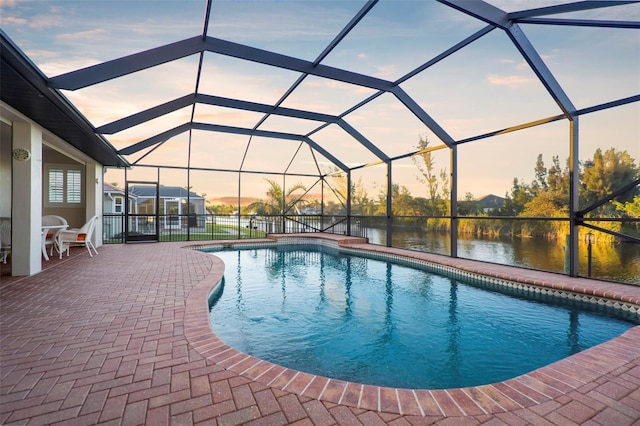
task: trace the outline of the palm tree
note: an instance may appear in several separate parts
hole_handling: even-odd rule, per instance
[[[258,200],[248,206],[248,209],[250,209],[258,214],[275,215],[284,214],[293,208],[297,209],[297,205],[306,203],[306,201],[301,199],[307,188],[301,183],[297,183],[289,188],[285,193],[281,187],[275,180],[265,179],[269,183],[269,187],[266,193],[268,200]]]

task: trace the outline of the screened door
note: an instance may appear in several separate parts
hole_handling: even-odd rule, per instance
[[[126,235],[125,242],[144,241],[159,241],[159,186],[157,182],[144,182],[128,181],[126,187],[126,198],[128,205],[126,211],[127,217],[125,221],[126,229]]]

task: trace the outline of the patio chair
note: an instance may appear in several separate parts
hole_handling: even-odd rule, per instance
[[[96,255],[99,254],[91,241],[92,236],[99,216],[94,216],[84,225],[78,229],[70,229],[61,231],[58,235],[58,245],[60,249],[60,260],[64,251],[66,251],[68,257],[70,247],[75,246],[82,246],[86,247],[89,253],[90,257],[93,257],[92,248]]]
[[[47,228],[47,234],[44,240],[44,249],[46,253],[46,247],[50,247],[49,256],[53,255],[54,246],[59,253],[60,249],[57,243],[57,235],[65,228],[55,228],[51,229]],[[42,226],[44,230],[48,226],[67,226],[68,224],[67,220],[61,216],[53,215],[46,215],[42,217]]]
[[[7,259],[11,252],[11,224],[10,219],[6,219],[2,218],[0,221],[0,262],[7,264]]]

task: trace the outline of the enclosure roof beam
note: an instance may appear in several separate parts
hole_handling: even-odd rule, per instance
[[[636,102],[640,102],[640,94],[628,97],[619,99],[605,103],[581,109],[576,112],[577,115],[582,115],[587,114],[598,111],[616,107]]]
[[[57,76],[49,79],[49,83],[52,87],[60,89],[75,90],[123,76],[195,54],[203,51],[207,51],[280,68],[326,78],[365,87],[387,91],[392,90],[393,82],[320,64],[256,48],[212,37],[207,37],[203,40],[201,36],[191,38],[81,69]]]
[[[529,15],[508,14],[502,10],[481,0],[437,0],[440,2],[460,11],[504,30],[526,61],[563,112],[568,117],[573,117],[576,109],[562,88],[521,29],[512,21],[517,17],[525,17]],[[603,7],[597,5],[599,1],[578,3],[567,9],[546,10],[547,13],[563,13],[568,11],[589,9],[592,2],[594,7]],[[535,12],[530,15],[535,16]]]
[[[205,49],[205,43],[200,35],[191,38],[133,54],[98,64],[56,76],[49,79],[49,84],[53,87],[58,89],[75,90],[120,77],[159,65],[199,53]]]
[[[437,0],[440,2],[462,12],[499,28],[506,29],[511,25],[511,20],[506,12],[490,4],[480,0]]]
[[[235,134],[248,135],[260,137],[300,141],[304,139],[303,135],[289,133],[259,130],[230,126],[220,125],[205,123],[193,122],[191,128],[194,130],[199,130]]]
[[[347,170],[349,168],[327,151],[325,150],[314,141],[303,135],[279,132],[259,130],[227,126],[214,125],[203,123],[193,123],[193,129],[227,133],[249,135],[254,136],[299,141],[303,141],[307,143],[316,150],[343,170]]]
[[[496,28],[490,24],[449,48],[444,51],[422,65],[413,70],[394,82],[395,85],[399,85],[423,71],[439,62],[485,35]]]
[[[367,2],[351,20],[329,44],[324,49],[313,62],[313,66],[316,67],[320,62],[326,58],[329,54],[347,35],[364,17],[373,7],[379,0],[368,0]],[[293,92],[297,88],[301,85],[308,75],[307,73],[303,73],[298,78],[280,98],[276,103],[275,106],[280,106]],[[253,128],[257,128],[270,116],[267,112]]]
[[[393,92],[398,99],[402,103],[439,138],[447,145],[451,147],[455,144],[455,140],[425,111],[403,90],[398,85]]]
[[[193,104],[198,103],[257,112],[263,112],[278,115],[296,118],[316,121],[333,123],[337,122],[339,118],[331,115],[281,107],[274,107],[270,105],[202,94],[189,94],[143,111],[101,126],[96,129],[98,133],[105,134],[113,134],[148,121],[162,116]]]
[[[571,19],[539,18],[523,18],[514,20],[514,22],[528,24],[536,24],[549,25],[564,26],[585,27],[608,28],[633,29],[640,29],[640,22],[636,21],[626,21],[604,20],[593,20]]]
[[[375,145],[371,142],[354,128],[345,121],[341,119],[337,124],[350,135],[376,156],[379,159],[385,162],[389,161],[390,158]]]
[[[186,107],[195,103],[195,94],[190,94],[181,97],[153,107],[101,126],[96,129],[97,133],[104,134],[113,134],[127,129]]]
[[[589,0],[557,5],[537,8],[508,13],[509,19],[515,20],[523,18],[556,14],[567,13],[614,6],[637,3],[637,0],[630,0],[626,1],[622,0],[613,2],[609,0],[602,1],[594,0]]]
[[[144,168],[163,168],[175,170],[186,170],[210,172],[238,173],[247,174],[270,175],[282,175],[304,177],[314,178],[317,179],[323,176],[318,174],[298,173],[289,173],[255,170],[246,170],[240,171],[237,169],[209,168],[188,166],[173,166],[162,164],[136,164],[137,167]]]
[[[333,123],[338,121],[338,117],[332,115],[301,110],[283,107],[275,107],[270,105],[215,96],[209,95],[199,94],[195,96],[197,102],[205,104],[257,112],[262,112],[277,115],[308,120]]]
[[[369,88],[388,91],[393,87],[393,83],[389,81],[341,69],[320,64],[280,54],[212,37],[208,37],[206,41],[206,49],[212,52],[254,62],[330,79]]]
[[[505,31],[525,60],[563,112],[569,118],[575,117],[576,108],[562,88],[536,50],[530,42],[518,24],[514,24]]]
[[[303,139],[306,143],[310,145],[313,149],[317,151],[330,161],[340,168],[342,170],[346,172],[350,168],[342,162],[312,139],[304,135]]]
[[[118,151],[119,155],[130,155],[154,145],[160,143],[164,142],[169,139],[175,136],[185,132],[190,129],[190,123],[186,123],[166,131],[146,139],[135,144],[129,146]]]
[[[339,167],[343,170],[348,170],[347,166],[311,139],[306,136],[290,133],[275,132],[264,130],[247,129],[247,128],[227,126],[219,126],[214,124],[198,123],[193,123],[193,129],[200,130],[206,130],[214,132],[229,133],[244,135],[258,136],[275,139],[283,139],[297,141],[303,141],[309,144],[314,149],[326,157],[330,161]]]
[[[247,135],[287,140],[304,141],[344,171],[348,170],[347,166],[307,136],[289,133],[258,130],[253,129],[218,125],[197,122],[195,123],[186,123],[120,150],[118,153],[122,155],[130,155],[149,147],[165,141],[173,137],[190,130],[199,130],[235,134]]]

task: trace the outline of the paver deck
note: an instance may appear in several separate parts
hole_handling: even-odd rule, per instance
[[[523,376],[491,385],[449,390],[409,390],[364,386],[292,371],[249,356],[227,346],[216,337],[208,323],[206,297],[219,280],[223,270],[222,261],[208,254],[182,248],[186,243],[104,245],[93,259],[85,253],[52,266],[36,276],[0,282],[0,424],[54,424],[71,425],[108,424],[315,425],[368,425],[485,424],[500,425],[551,424],[640,425],[640,326],[631,329],[620,337]],[[467,268],[595,294],[604,294],[640,304],[640,288],[468,261],[425,255]]]

